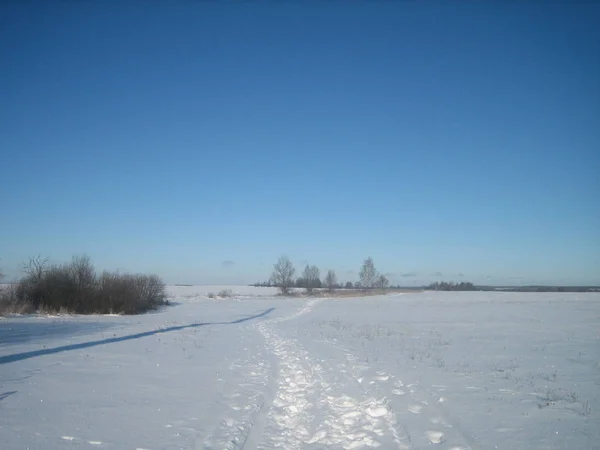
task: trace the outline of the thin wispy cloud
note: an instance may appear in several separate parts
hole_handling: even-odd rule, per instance
[[[400,274],[401,277],[406,277],[404,278],[412,277],[416,277],[418,274],[415,272],[408,272]]]
[[[442,277],[443,275],[444,274],[440,272],[437,272],[433,273],[433,276],[438,277]]]
[[[224,267],[231,267],[236,265],[236,262],[231,260],[224,260],[221,265]]]

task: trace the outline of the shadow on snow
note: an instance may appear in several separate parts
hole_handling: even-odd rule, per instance
[[[15,394],[19,391],[9,391],[0,394],[0,401],[2,401],[3,400],[11,395]]]
[[[210,325],[230,325],[237,324],[263,317],[271,313],[276,308],[272,307],[261,313],[232,321],[226,322],[216,322],[196,323],[187,325],[175,326],[123,336],[75,344],[68,345],[52,348],[32,351],[0,356],[0,365],[36,357],[68,351],[88,348],[108,344],[141,338],[159,334]]]

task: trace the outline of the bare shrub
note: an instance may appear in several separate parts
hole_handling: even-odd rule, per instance
[[[32,313],[35,311],[31,303],[25,302],[20,302],[17,296],[17,284],[12,283],[10,284],[0,286],[0,316],[11,314],[27,314]]]
[[[168,303],[165,286],[161,279],[156,275],[130,274],[123,274],[104,272],[98,277],[88,256],[74,257],[70,264],[48,266],[41,258],[33,258],[25,266],[26,275],[18,284],[16,290],[17,301],[21,304],[30,304],[34,310],[53,312],[65,311],[79,314],[106,313],[131,314],[142,313]]]
[[[591,413],[591,406],[589,403],[589,401],[583,401],[581,405],[581,409],[580,414],[586,417],[589,417]]]
[[[230,289],[222,289],[218,294],[219,297],[224,298],[228,298],[233,296],[233,291]]]
[[[575,403],[579,401],[579,397],[575,391],[557,388],[553,389],[547,388],[536,393],[539,401],[538,404],[538,408],[542,408],[550,406],[555,404],[558,402]]]
[[[165,285],[159,277],[155,275],[131,274],[123,274],[104,272],[100,278],[100,287],[98,291],[98,296],[96,300],[96,308],[102,313],[135,314],[150,311],[168,303],[166,294]]]

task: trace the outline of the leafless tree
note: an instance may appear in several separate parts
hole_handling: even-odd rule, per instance
[[[385,275],[381,274],[376,280],[376,287],[380,289],[385,289],[389,286],[389,282],[388,278]]]
[[[283,295],[289,294],[290,290],[294,283],[293,277],[295,272],[295,270],[292,263],[287,256],[281,256],[277,262],[274,266],[273,272],[271,276],[271,281],[274,285],[278,287]]]
[[[35,280],[41,280],[48,267],[48,258],[43,258],[39,255],[32,257],[27,261],[22,264],[22,270],[30,277]]]
[[[94,267],[88,255],[74,256],[71,263],[67,268],[76,290],[76,302],[83,304],[90,302],[94,294],[96,287],[97,279]]]
[[[303,272],[303,278],[305,285],[306,290],[309,294],[313,292],[314,288],[316,287],[319,282],[320,278],[320,272],[317,266],[313,265],[309,265],[307,264]]]
[[[363,263],[359,274],[361,286],[365,289],[370,289],[374,287],[376,281],[377,275],[377,271],[375,268],[373,260],[370,256]]]
[[[337,284],[337,277],[335,271],[330,269],[330,271],[329,269],[325,278],[325,285],[329,293],[333,292]]]

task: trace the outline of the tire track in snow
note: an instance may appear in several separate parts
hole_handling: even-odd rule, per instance
[[[349,376],[346,370],[337,371],[327,367],[325,361],[316,362],[296,340],[282,338],[272,325],[309,313],[319,300],[312,300],[291,316],[264,322],[256,325],[279,362],[279,369],[275,396],[267,417],[269,424],[264,437],[258,448],[265,449],[274,447],[293,448],[319,448],[328,447],[350,449],[385,446],[389,448],[393,447],[405,450],[412,448],[408,434],[398,432],[395,416],[385,398],[376,399],[368,394],[357,381]]]

